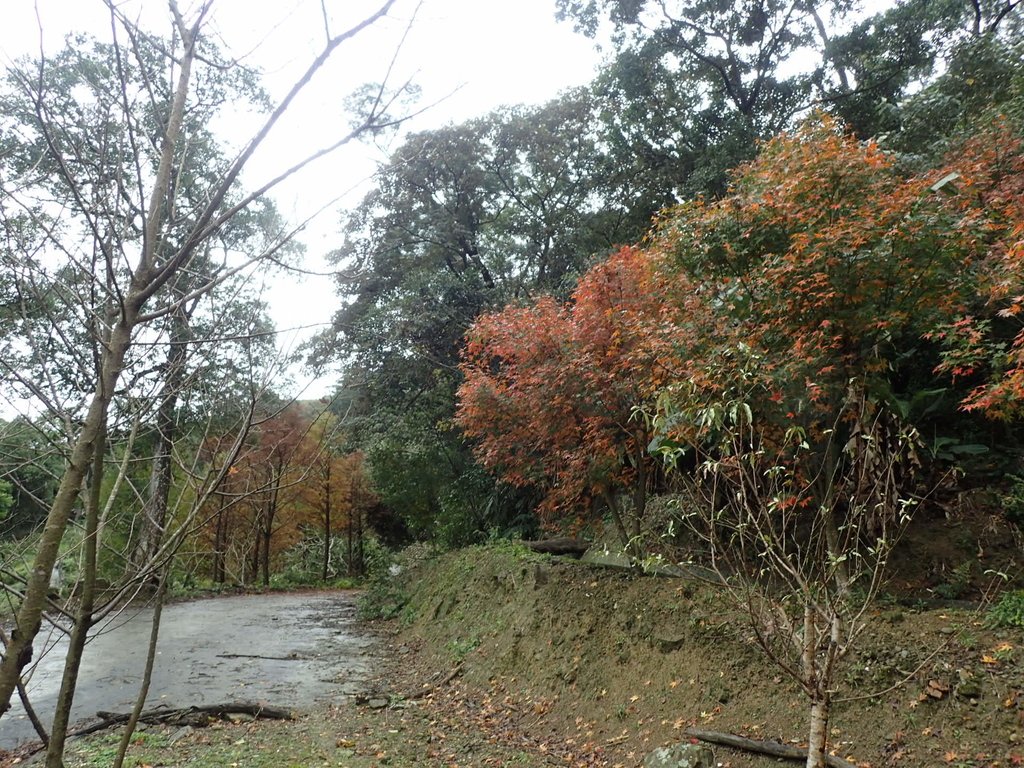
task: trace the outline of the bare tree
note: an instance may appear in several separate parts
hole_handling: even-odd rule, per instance
[[[914,495],[917,434],[888,409],[870,400],[863,387],[853,383],[835,424],[816,439],[795,427],[782,434],[755,423],[753,413],[740,391],[721,401],[696,403],[679,411],[661,414],[677,426],[684,421],[698,427],[690,446],[665,450],[672,459],[696,450],[693,473],[680,477],[685,491],[680,500],[678,519],[704,547],[698,549],[701,564],[710,567],[726,597],[745,614],[756,642],[765,655],[797,683],[809,701],[808,768],[825,768],[829,724],[841,664],[866,628],[865,615],[881,588],[888,558],[920,498]]]
[[[210,245],[231,223],[255,209],[270,191],[318,159],[360,136],[395,122],[387,115],[395,97],[382,86],[355,125],[338,140],[312,153],[248,192],[239,190],[242,172],[299,95],[339,48],[387,14],[396,0],[384,0],[365,19],[338,34],[328,31],[320,52],[233,159],[225,163],[197,196],[186,195],[188,158],[194,136],[191,112],[201,106],[203,77],[231,63],[220,61],[205,35],[213,0],[200,3],[186,18],[175,0],[168,0],[173,32],[167,41],[152,37],[120,12],[118,3],[107,2],[113,39],[109,65],[121,87],[112,99],[93,98],[88,104],[95,130],[81,132],[63,120],[53,105],[73,96],[60,90],[60,63],[41,57],[33,69],[13,72],[13,79],[31,109],[16,117],[18,132],[29,135],[36,154],[27,153],[11,175],[0,180],[0,200],[9,232],[15,224],[32,230],[16,242],[23,286],[44,286],[45,301],[32,308],[47,320],[49,339],[62,350],[73,386],[47,386],[53,371],[42,358],[36,360],[41,379],[20,364],[22,357],[5,355],[0,363],[30,394],[64,417],[68,436],[67,464],[46,519],[0,669],[0,713],[7,711],[41,625],[52,570],[90,466],[95,466],[112,418],[126,411],[118,405],[126,370],[139,361],[146,335],[156,322],[177,315],[227,279],[277,257],[292,235],[286,231],[243,257],[225,259],[220,269],[205,273],[195,269]],[[183,290],[172,291],[190,271],[200,276]],[[91,341],[82,352],[76,342],[84,334]],[[59,401],[59,392],[70,392],[67,402]]]

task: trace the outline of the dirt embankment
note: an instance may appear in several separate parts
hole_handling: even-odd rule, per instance
[[[806,704],[798,686],[762,656],[741,616],[724,603],[719,592],[703,584],[610,571],[503,548],[466,549],[407,568],[401,576],[409,597],[399,639],[424,680],[446,681],[428,695],[438,706],[459,707],[495,740],[514,739],[557,753],[559,764],[636,766],[656,746],[682,740],[685,728],[697,727],[798,744],[805,738]],[[978,613],[952,610],[916,610],[882,602],[874,610],[856,653],[845,660],[830,739],[833,752],[860,766],[953,766],[974,768],[1024,765],[1024,637],[1019,630],[989,630]],[[778,762],[719,748],[718,761],[733,768],[761,768]]]

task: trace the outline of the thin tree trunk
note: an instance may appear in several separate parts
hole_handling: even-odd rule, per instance
[[[262,539],[262,534],[259,522],[254,525],[253,538],[253,543],[244,572],[244,580],[246,585],[255,583],[258,579],[261,556],[260,552]]]
[[[152,621],[149,643],[143,677],[133,710],[125,727],[112,768],[122,768],[125,756],[146,701],[152,677],[152,672],[154,667],[163,607],[172,559],[168,559],[161,569]]]
[[[323,515],[324,523],[324,541],[322,571],[322,580],[325,584],[328,580],[331,544],[331,458],[328,454],[325,476]]]
[[[86,473],[105,427],[108,409],[130,344],[137,311],[129,301],[122,319],[114,326],[107,346],[98,387],[95,391],[88,411],[72,450],[70,459],[47,517],[26,586],[25,594],[16,616],[15,625],[0,668],[0,717],[7,712],[22,671],[32,658],[34,640],[39,631],[52,571],[59,554],[59,548]]]
[[[642,532],[641,525],[646,511],[648,484],[646,457],[646,446],[648,442],[641,434],[637,439],[637,446],[635,459],[637,475],[634,488],[634,506],[631,524],[630,554],[635,558],[643,557],[643,549],[640,538]]]
[[[361,577],[365,574],[365,557],[364,546],[363,515],[362,508],[358,506],[353,510],[356,516],[356,549],[357,575]]]
[[[263,540],[261,569],[262,575],[262,582],[265,587],[269,587],[270,583],[270,550],[272,538],[272,530],[269,523],[264,529],[262,533]]]
[[[221,584],[225,583],[226,575],[227,521],[227,494],[219,494],[220,498],[215,523],[215,532],[213,570],[212,576],[214,583]]]
[[[172,453],[176,436],[176,414],[179,394],[184,380],[185,366],[188,354],[188,313],[183,305],[172,314],[170,318],[171,325],[170,346],[164,366],[164,379],[159,398],[159,406],[156,419],[156,442],[151,468],[147,495],[142,511],[140,533],[132,558],[131,566],[137,574],[143,573],[149,567],[159,548],[165,528],[172,475]],[[156,574],[150,574],[146,581],[155,589],[158,581]]]
[[[604,493],[605,502],[612,517],[613,522],[623,547],[624,551],[629,551],[630,541],[630,537],[625,526],[620,512],[613,496],[609,493]]]
[[[64,747],[82,658],[89,631],[92,625],[97,571],[98,527],[100,514],[102,481],[104,476],[105,440],[105,428],[98,437],[92,465],[86,511],[83,559],[80,580],[81,589],[78,606],[66,656],[63,674],[46,755],[46,768],[62,768]]]
[[[284,473],[281,465],[274,466],[272,483],[267,500],[266,505],[262,511],[262,540],[263,544],[261,560],[263,586],[269,587],[270,581],[270,567],[271,545],[279,497],[280,485]]]
[[[822,696],[814,699],[811,706],[807,761],[806,768],[826,768],[826,752],[828,733],[828,727],[830,715],[830,701],[827,693]]]
[[[349,509],[347,514],[346,527],[347,549],[346,560],[348,577],[355,577],[354,548],[354,523],[353,519],[354,505],[350,500]]]

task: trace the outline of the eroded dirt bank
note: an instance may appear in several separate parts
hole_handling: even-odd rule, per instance
[[[683,581],[634,576],[499,548],[467,550],[424,562],[402,574],[410,601],[403,611],[401,641],[426,678],[455,669],[459,674],[429,696],[441,709],[461,708],[494,729],[494,738],[524,739],[560,751],[561,764],[636,766],[652,748],[679,739],[687,727],[712,729],[800,744],[805,734],[805,702],[794,684],[761,656],[741,618],[726,607],[713,587]],[[977,768],[1024,764],[1024,638],[1019,630],[988,630],[978,613],[946,610],[915,610],[882,602],[874,611],[858,652],[843,667],[839,702],[831,726],[831,745],[835,753],[863,766],[955,766]],[[722,762],[735,768],[776,765],[774,761],[718,749]]]

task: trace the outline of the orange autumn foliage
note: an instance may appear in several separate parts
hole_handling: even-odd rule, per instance
[[[479,318],[468,333],[462,367],[465,380],[459,390],[458,422],[467,435],[475,440],[477,457],[510,484],[537,486],[547,493],[541,509],[550,518],[580,515],[597,498],[614,505],[617,492],[631,490],[635,514],[642,515],[653,462],[647,451],[650,430],[635,409],[650,403],[670,371],[658,355],[668,347],[650,343],[660,326],[661,297],[649,256],[637,248],[624,248],[583,276],[569,303],[563,306],[547,296],[526,307],[512,307]]]

